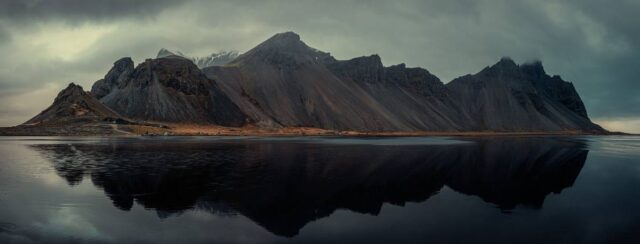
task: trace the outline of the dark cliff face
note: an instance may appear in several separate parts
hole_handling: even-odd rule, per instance
[[[503,131],[556,131],[569,130],[599,132],[605,131],[591,122],[587,116],[585,107],[571,83],[564,81],[557,76],[552,77],[546,74],[540,62],[518,65],[509,58],[503,58],[496,64],[486,68],[476,74],[464,76],[453,80],[447,86],[461,102],[462,106],[473,119],[474,127],[478,130]]]
[[[588,117],[586,109],[580,97],[571,82],[564,81],[560,76],[551,76],[547,75],[540,61],[521,65],[521,69],[527,78],[531,80],[538,91],[540,91],[550,98],[558,102],[559,102],[573,112],[587,119]]]
[[[107,119],[117,119],[121,116],[101,103],[91,94],[84,91],[82,87],[71,82],[68,87],[59,92],[52,105],[31,119],[24,123],[25,124],[35,125],[56,123],[74,122],[78,120],[91,121],[99,121]]]
[[[353,80],[353,81],[371,83],[384,82],[385,78],[385,69],[378,55],[370,55],[372,56],[354,58],[350,60],[333,62],[328,64],[327,67],[335,74],[340,77],[347,77]]]
[[[377,131],[412,131],[423,130],[446,131],[458,131],[467,129],[464,124],[465,115],[459,112],[457,106],[440,80],[424,69],[416,68],[407,68],[403,65],[384,67],[379,56],[375,55],[342,61],[337,60],[328,53],[317,50],[306,45],[297,34],[288,32],[276,35],[236,59],[225,67],[215,68],[207,68],[203,70],[208,76],[219,81],[223,89],[243,111],[257,121],[268,121],[264,124],[277,124],[283,126],[305,126],[344,130]]]
[[[356,84],[390,113],[389,118],[396,123],[404,124],[407,130],[452,131],[463,131],[471,129],[467,124],[468,116],[459,108],[459,104],[452,98],[451,93],[439,78],[422,68],[408,68],[403,64],[384,67],[378,54],[344,61],[338,61],[327,64],[328,68],[341,79]]]
[[[96,98],[100,99],[108,94],[113,90],[118,87],[122,86],[130,76],[134,69],[134,64],[130,57],[125,57],[115,62],[114,65],[105,76],[103,79],[96,81],[92,87],[91,91]]]
[[[164,58],[150,59],[140,64],[130,72],[122,73],[120,77],[128,74],[112,87],[109,93],[101,97],[100,101],[109,107],[123,115],[133,119],[166,122],[205,123],[233,126],[241,126],[248,120],[235,104],[231,102],[214,81],[208,78],[189,60],[175,56],[169,56]],[[112,71],[119,69],[115,66]]]
[[[381,59],[377,54],[365,57],[360,57],[349,60],[342,61],[338,61],[327,63],[327,67],[338,77],[356,82],[375,84],[384,84],[388,86],[396,85],[407,88],[424,95],[442,97],[446,95],[447,89],[439,78],[422,68],[407,68],[405,64],[400,64],[387,67],[383,66]]]
[[[410,128],[398,121],[391,121],[389,113],[385,108],[356,84],[339,78],[326,67],[326,63],[336,62],[334,58],[327,53],[316,50],[308,46],[294,33],[283,33],[276,35],[247,52],[223,68],[207,68],[203,71],[209,76],[218,80],[226,93],[230,94],[236,104],[241,104],[241,108],[245,113],[258,116],[256,120],[267,117],[269,122],[284,126],[304,126],[343,130],[361,130],[365,131],[382,130],[409,130]],[[253,111],[263,111],[258,114]]]
[[[385,67],[378,54],[346,60],[337,60],[327,53],[308,47],[296,33],[287,32],[276,35],[236,59],[225,67],[203,69],[207,76],[219,80],[222,88],[243,111],[256,121],[285,126],[307,126],[343,130],[381,131],[574,131],[604,132],[600,127],[589,121],[583,104],[572,84],[546,74],[540,62],[520,65],[506,58],[474,75],[468,75],[457,79],[446,85],[427,70],[420,68],[408,68],[403,64]]]

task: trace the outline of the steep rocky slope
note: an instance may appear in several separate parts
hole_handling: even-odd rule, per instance
[[[460,77],[446,85],[427,70],[420,68],[408,68],[403,64],[385,67],[378,55],[374,55],[346,60],[337,60],[328,53],[317,50],[306,45],[296,33],[288,32],[275,35],[223,67],[211,67],[203,69],[205,74],[220,83],[223,90],[249,117],[263,125],[272,126],[303,126],[342,130],[379,131],[572,131],[603,132],[604,130],[590,121],[583,104],[572,84],[564,81],[560,77],[547,75],[539,62],[519,66],[511,60],[506,58],[477,74]]]
[[[276,35],[231,62],[224,67],[206,68],[202,70],[210,77],[217,80],[225,91],[241,109],[258,121],[268,120],[269,123],[285,126],[304,126],[343,130],[384,131],[401,131],[424,130],[453,131],[464,130],[465,126],[461,122],[464,115],[456,112],[456,106],[448,96],[447,88],[434,76],[424,69],[408,69],[401,65],[387,68],[383,67],[379,57],[375,56],[358,58],[346,61],[338,61],[329,54],[309,47],[295,33],[287,32]]]
[[[589,120],[584,106],[572,84],[563,80],[558,76],[551,76],[547,75],[540,62],[518,65],[512,60],[508,58],[503,58],[496,64],[486,68],[474,75],[468,75],[455,79],[447,85],[471,117],[474,124],[472,128],[476,130],[507,131],[551,131],[574,130],[598,132],[604,130]]]
[[[451,94],[448,88],[435,76],[425,69],[419,68],[408,68],[403,64],[396,65],[388,67],[384,67],[378,54],[373,56],[355,58],[350,60],[332,62],[327,64],[330,70],[343,80],[356,84],[390,113],[394,121],[401,121],[411,130],[462,131],[470,129],[466,123],[469,119]]]
[[[131,70],[132,63],[125,59],[116,62],[103,81],[98,81],[91,90],[100,95],[100,101],[117,112],[132,119],[168,122],[197,123],[206,123],[233,126],[240,126],[247,122],[247,117],[228,98],[220,89],[214,80],[209,79],[189,60],[176,56],[170,56],[162,58],[149,59],[138,65],[135,69]],[[121,63],[125,63],[126,68],[121,68]],[[110,77],[118,77],[114,82]]]
[[[131,74],[134,70],[134,64],[130,57],[126,57],[120,59],[114,63],[114,65],[108,72],[103,79],[96,81],[93,85],[91,90],[95,97],[99,99],[107,95],[120,86],[125,84]]]
[[[381,109],[378,104],[355,84],[343,81],[334,75],[324,65],[324,59],[334,59],[328,54],[312,49],[302,42],[296,33],[282,33],[274,36],[226,65],[236,69],[239,74],[236,80],[217,79],[235,90],[226,91],[236,93],[249,100],[273,120],[284,126],[304,126],[337,129],[369,130],[388,129],[401,129],[392,125],[388,119],[388,112]],[[204,70],[211,77],[217,77],[209,69]]]

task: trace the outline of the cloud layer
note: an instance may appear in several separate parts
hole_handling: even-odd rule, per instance
[[[176,49],[195,56],[228,49],[245,51],[276,33],[291,30],[300,34],[309,45],[328,52],[341,59],[378,53],[386,66],[399,63],[426,68],[446,82],[458,76],[475,72],[495,62],[502,56],[509,56],[520,62],[541,59],[549,73],[558,74],[574,83],[586,104],[590,115],[600,121],[617,121],[640,117],[640,83],[636,81],[640,75],[640,33],[636,29],[640,22],[635,16],[640,10],[639,1],[624,0],[607,3],[606,9],[596,0],[533,1],[482,0],[432,1],[305,1],[134,1],[116,0],[95,2],[78,0],[50,1],[0,1],[0,51],[4,56],[0,61],[0,125],[11,125],[23,122],[45,108],[65,84],[72,81],[89,88],[94,81],[102,77],[117,58],[128,56],[139,62],[154,55],[161,48]]]

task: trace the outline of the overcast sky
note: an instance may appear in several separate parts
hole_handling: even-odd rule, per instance
[[[603,1],[599,0],[569,0],[563,1],[515,0],[367,1],[172,1],[114,0],[96,1],[74,0],[26,0],[22,1],[0,1],[0,106],[0,127],[22,123],[50,105],[56,94],[70,82],[76,82],[88,90],[93,82],[103,77],[117,59],[128,56],[138,63],[149,57],[154,57],[160,48],[179,50],[189,55],[200,56],[223,50],[245,51],[278,32],[295,31],[310,46],[329,52],[340,60],[378,53],[386,66],[401,63],[426,68],[446,82],[468,73],[475,73],[506,55],[518,62],[540,59],[549,74],[557,74],[574,84],[585,103],[591,118],[610,129],[640,132],[640,19],[640,0]]]

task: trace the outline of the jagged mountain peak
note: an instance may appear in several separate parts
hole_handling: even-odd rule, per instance
[[[170,51],[164,48],[161,48],[158,52],[156,56],[156,58],[159,58],[171,55],[174,55],[173,52]]]
[[[285,47],[293,45],[306,45],[301,39],[299,35],[293,32],[289,31],[290,32],[285,32],[276,34],[265,41],[261,44],[267,44],[273,46],[285,46]]]
[[[201,69],[189,59],[174,55],[155,59],[148,59],[138,65],[135,69],[125,73],[119,73],[117,82],[109,82],[117,85],[107,87],[107,77],[101,82],[96,82],[96,91],[103,91],[104,95],[100,97],[100,102],[122,115],[132,119],[148,121],[198,123],[207,123],[231,126],[240,126],[247,122],[246,117],[228,98],[220,89],[215,81],[207,78]]]
[[[158,75],[177,75],[181,76],[188,77],[192,75],[201,76],[201,71],[194,62],[189,59],[177,55],[175,56],[168,56],[163,58],[149,59],[146,60],[137,67],[136,68],[137,73],[132,74],[136,75],[140,72],[144,73],[147,72],[153,72]],[[195,82],[201,79],[196,79],[192,81]]]
[[[528,75],[532,75],[536,77],[540,77],[541,76],[546,75],[542,62],[538,60],[529,61],[521,64],[517,64],[514,60],[507,56],[501,58],[498,62],[493,65],[486,68],[486,70],[502,71],[503,72],[508,71],[514,73],[522,72]]]
[[[162,58],[172,56],[179,56],[184,57],[184,54],[178,51],[172,51],[165,48],[161,48],[158,52],[156,56],[156,58]]]
[[[495,64],[498,65],[506,65],[510,66],[514,65],[518,66],[517,65],[515,62],[511,57],[507,56],[504,56],[500,58],[500,60]]]
[[[532,61],[521,64],[517,64],[514,60],[509,57],[502,57],[498,62],[493,65],[488,66],[478,73],[479,74],[492,77],[496,76],[508,78],[509,81],[511,78],[520,79],[539,79],[547,75],[542,65],[542,62],[537,60]]]
[[[376,68],[383,68],[383,65],[380,56],[377,54],[371,54],[373,55],[357,57],[343,62],[348,62],[362,66],[366,66]]]
[[[199,57],[190,57],[179,51],[171,51],[162,47],[157,54],[156,58],[180,57],[190,60],[200,68],[215,66],[222,66],[228,63],[233,60],[239,56],[239,52],[234,50],[224,51],[215,52],[207,56]]]
[[[537,79],[543,77],[547,75],[541,61],[539,60],[534,60],[534,61],[523,63],[525,64],[520,65],[521,70],[526,74],[532,77]]]
[[[293,32],[283,32],[275,35],[263,42],[239,57],[229,64],[235,66],[240,65],[243,63],[252,63],[255,61],[268,63],[272,65],[286,67],[299,67],[300,65],[313,64],[321,64],[335,62],[336,60],[328,52],[324,52],[308,46],[307,44],[302,41],[299,35]]]
[[[104,78],[97,81],[92,85],[91,91],[96,98],[100,99],[110,93],[114,89],[122,86],[124,81],[128,78],[129,74],[134,70],[134,64],[133,60],[129,57],[123,57],[115,62]]]
[[[399,63],[401,64],[392,65],[387,68],[392,68],[403,69],[407,68],[405,63]]]
[[[59,92],[51,106],[25,123],[26,124],[36,124],[49,123],[63,121],[71,121],[78,118],[89,118],[98,120],[122,118],[118,114],[98,101],[93,95],[87,92],[79,85],[72,82],[66,88]]]
[[[476,74],[486,77],[502,77],[501,81],[530,81],[538,84],[541,80],[546,80],[552,77],[546,73],[546,72],[541,61],[537,60],[530,61],[520,64],[518,64],[509,57],[503,57],[495,64],[487,67],[478,73]],[[556,79],[564,82],[562,79]]]
[[[65,93],[74,93],[78,91],[84,92],[82,91],[84,91],[82,86],[78,85],[73,82],[70,82],[67,87],[60,92],[60,94]]]
[[[67,87],[59,92],[54,101],[54,104],[59,103],[65,101],[72,101],[76,100],[80,98],[86,93],[83,88],[83,87],[72,82],[67,86]]]
[[[382,65],[381,57],[377,54],[372,54],[368,56],[364,56],[356,58],[355,59],[367,60],[369,62]]]
[[[208,56],[202,57],[194,57],[190,59],[200,68],[215,66],[222,66],[230,62],[236,58],[240,55],[238,51],[232,50],[225,51],[221,51],[212,53]]]
[[[288,31],[286,32],[278,33],[274,35],[271,39],[275,40],[279,40],[296,41],[300,41],[300,36],[296,33],[292,31]]]
[[[134,65],[134,64],[133,60],[129,57],[124,57],[114,62],[114,67],[116,67],[120,69],[124,69],[129,67],[133,67]]]
[[[54,101],[54,103],[56,103],[64,101],[70,101],[75,100],[86,94],[82,86],[78,85],[73,82],[70,82],[67,87],[59,92]]]
[[[536,60],[528,61],[526,62],[521,65],[522,66],[529,66],[534,67],[543,68],[543,64],[541,60],[535,59]]]
[[[506,56],[501,58],[498,62],[493,65],[489,67],[489,70],[499,71],[506,72],[513,72],[519,69],[519,65],[512,59],[509,57],[507,57]]]
[[[502,58],[499,62],[482,70],[478,73],[461,77],[450,82],[446,85],[461,99],[461,103],[468,113],[474,117],[480,128],[498,131],[526,130],[531,131],[545,131],[578,130],[600,132],[605,131],[590,121],[583,103],[572,84],[559,78],[547,75],[541,61],[534,61],[518,65],[509,58]]]
[[[301,39],[299,35],[293,32],[286,32],[282,33],[278,33],[255,47],[252,51],[280,51],[290,53],[313,53],[318,50],[316,50],[310,47],[305,43]]]

